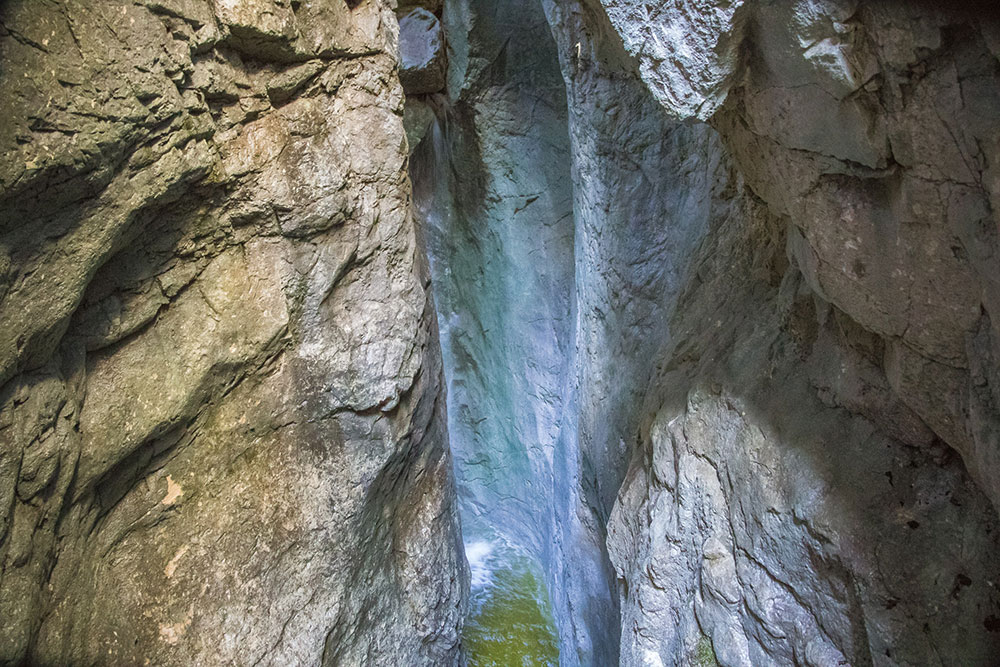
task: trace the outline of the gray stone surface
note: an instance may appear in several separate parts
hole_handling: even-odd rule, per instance
[[[457,664],[465,575],[448,452],[439,356],[431,300],[411,213],[393,11],[388,3],[165,0],[119,3],[11,1],[0,9],[0,91],[5,119],[0,128],[0,382],[0,664]]]
[[[0,10],[0,149],[0,607],[0,664],[457,664],[466,572],[457,513],[460,505],[468,539],[512,544],[543,566],[565,665],[993,665],[1000,654],[1000,328],[1000,175],[1000,23],[984,2],[961,9],[925,2],[830,0],[599,0],[433,1],[147,0],[125,3],[9,0]],[[460,497],[453,490],[436,325],[440,325]],[[403,39],[401,84],[394,9],[414,39]],[[407,146],[421,225],[412,221]]]
[[[441,25],[437,17],[426,9],[418,7],[400,16],[399,23],[400,79],[407,94],[426,94],[440,91],[445,88],[446,63],[445,42]]]
[[[559,62],[556,52],[569,37],[557,31],[554,45],[538,4],[457,2],[446,4],[444,18],[450,51],[449,89],[454,103],[415,157],[413,170],[422,216],[426,223],[449,382],[450,430],[458,468],[466,540],[499,538],[525,548],[542,562],[556,614],[563,664],[613,664],[617,658],[618,616],[612,570],[604,548],[605,525],[628,462],[623,434],[635,430],[650,355],[661,342],[655,333],[679,288],[677,276],[699,233],[696,225],[711,200],[704,194],[716,161],[708,154],[709,128],[683,128],[668,118],[637,77],[624,78],[619,70],[573,70],[577,62]],[[660,169],[664,161],[687,155],[680,171]],[[614,46],[587,44],[614,56]],[[663,210],[670,207],[670,224],[663,224]],[[667,249],[678,261],[664,261]]]
[[[674,307],[690,257],[705,229],[703,223],[711,214],[711,190],[717,163],[717,140],[705,126],[683,126],[672,120],[649,94],[605,19],[574,3],[545,2],[544,6],[557,41],[570,111],[568,129],[573,147],[574,214],[576,227],[574,364],[571,403],[576,415],[574,429],[564,435],[577,441],[577,504],[567,516],[577,535],[565,553],[564,591],[555,593],[569,598],[568,606],[580,619],[575,644],[582,664],[609,664],[617,658],[613,644],[618,633],[616,605],[594,592],[614,591],[613,577],[603,547],[608,516],[625,473],[629,450],[637,430],[653,356],[669,337],[666,321]]]
[[[795,265],[784,259],[783,227],[758,200],[736,201],[731,215],[718,221],[698,254],[699,280],[685,292],[671,325],[675,331],[712,332],[711,336],[679,337],[661,363],[648,395],[656,399],[643,423],[638,450],[610,521],[608,545],[622,585],[622,664],[820,665],[841,664],[910,665],[991,665],[1000,647],[1000,638],[991,628],[998,611],[997,517],[991,503],[970,478],[953,450],[938,440],[898,399],[885,398],[889,385],[875,374],[869,357],[878,339],[811,292]]]
[[[751,0],[736,0],[720,2],[713,0],[677,0],[670,2],[655,0],[600,0],[608,20],[620,37],[626,52],[635,59],[638,72],[655,99],[671,114],[681,119],[693,117],[703,121],[709,119],[725,100],[741,58],[746,55],[741,48],[746,25],[747,5],[756,4]]]
[[[536,102],[511,115],[495,91],[540,54],[511,49],[508,16],[496,3],[452,2],[445,6],[450,61],[448,91],[458,104],[436,139],[437,168],[457,175],[459,197],[436,202],[441,244],[432,245],[448,362],[458,369],[450,387],[460,469],[476,470],[466,491],[482,517],[549,541],[548,578],[566,664],[721,665],[990,665],[998,652],[996,406],[996,211],[997,97],[996,24],[921,3],[792,2],[671,2],[550,0],[543,2],[564,78],[573,198],[573,275],[546,282],[556,266],[539,226],[533,263],[522,263],[519,190],[502,185],[566,162],[563,152],[520,160],[511,135],[541,134]],[[564,379],[555,384],[535,374],[534,386],[555,387],[559,396],[509,390],[525,363],[541,358]],[[547,428],[525,441],[525,410],[561,404],[557,437]],[[556,524],[549,531],[545,513],[519,507],[525,498],[551,503]],[[546,306],[547,320],[523,320],[525,298]],[[569,294],[571,328],[549,300],[552,294]],[[546,479],[553,471],[552,499],[523,484]],[[547,325],[564,344],[537,345]],[[620,627],[620,656],[611,648]]]
[[[456,464],[465,540],[474,550],[492,547],[494,553],[517,553],[540,565],[551,591],[562,591],[563,550],[556,542],[576,540],[565,519],[575,508],[577,457],[574,438],[563,436],[576,420],[566,406],[572,349],[574,262],[573,203],[565,91],[549,27],[539,5],[532,0],[503,3],[484,1],[447,3],[443,17],[450,51],[451,74],[460,95],[442,108],[412,162],[415,196],[427,239],[448,381],[450,437]],[[555,613],[567,646],[574,646],[574,614],[565,608]]]
[[[425,137],[436,119],[436,115],[433,107],[419,96],[408,96],[405,101],[404,116],[404,126],[408,147],[408,153],[412,155]]]
[[[829,2],[677,3],[657,14],[643,10],[645,2],[603,2],[652,95],[678,120],[708,119],[722,139],[729,175],[719,203],[730,208],[723,224],[713,220],[668,328],[673,339],[657,358],[658,375],[645,394],[644,428],[610,525],[609,548],[622,584],[622,664],[682,664],[710,658],[724,665],[791,664],[992,664],[998,652],[996,579],[997,415],[994,320],[997,266],[995,187],[991,170],[997,151],[1000,77],[989,43],[995,20],[928,4]],[[692,70],[680,71],[652,35],[687,25]],[[728,58],[735,38],[743,59]]]

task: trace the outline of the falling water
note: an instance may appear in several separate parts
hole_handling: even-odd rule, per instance
[[[549,592],[552,581],[546,562],[552,553],[554,483],[552,465],[558,432],[559,383],[565,349],[560,332],[568,329],[568,282],[538,253],[563,251],[573,240],[555,225],[554,208],[570,206],[568,192],[561,200],[537,194],[546,184],[491,180],[484,188],[502,188],[509,201],[491,208],[469,205],[469,150],[443,100],[434,100],[438,115],[411,164],[415,202],[428,250],[448,391],[448,419],[467,557],[471,572],[470,609],[463,638],[470,665],[559,665],[559,634]],[[528,218],[519,208],[528,200],[537,205],[534,213],[546,219]],[[561,269],[572,276],[571,250]],[[541,400],[530,392],[541,389],[550,393]]]

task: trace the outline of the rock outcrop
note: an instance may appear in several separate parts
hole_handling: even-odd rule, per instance
[[[400,78],[406,94],[425,94],[439,92],[445,87],[446,65],[445,44],[440,22],[434,14],[420,6],[402,15],[399,20],[400,70]]]
[[[5,113],[0,129],[0,474],[0,664],[449,664],[457,661],[464,569],[448,452],[433,310],[411,213],[396,45],[396,21],[387,2],[172,0],[111,3],[12,0],[0,9],[0,95]]]
[[[548,586],[540,627],[550,604],[563,665],[993,665],[1000,650],[1000,124],[1000,20],[990,6],[887,0],[405,0],[139,0],[117,3],[10,0],[0,9],[1,162],[0,167],[0,664],[458,664],[468,576],[459,521],[481,555],[500,545]],[[459,491],[453,482],[447,432],[452,431]]]
[[[678,121],[707,120],[722,141],[724,166],[713,196],[726,214],[712,218],[671,319],[657,374],[648,388],[639,445],[610,525],[609,548],[622,582],[622,664],[677,664],[711,655],[722,665],[795,664],[991,664],[1000,649],[996,521],[1000,412],[997,389],[996,279],[998,264],[995,163],[1000,157],[1000,73],[994,48],[997,21],[981,14],[900,2],[682,3],[656,14],[643,2],[606,2],[606,11],[651,93]]]
[[[990,664],[1000,650],[997,546],[998,415],[996,162],[1000,103],[996,21],[978,6],[975,14],[925,3],[825,1],[775,2],[646,2],[642,0],[543,0],[564,82],[570,167],[552,124],[563,120],[553,85],[512,74],[545,51],[520,52],[505,13],[472,1],[445,3],[451,109],[432,151],[455,196],[427,212],[444,243],[430,245],[442,301],[446,362],[455,368],[451,420],[476,511],[540,544],[567,664],[685,665]],[[572,223],[552,203],[561,183],[551,182],[531,233],[519,224],[535,205],[522,187],[540,174],[566,177],[573,185]],[[545,142],[546,155],[511,159],[522,136]],[[510,386],[529,372],[536,393]],[[518,90],[521,110],[496,101]],[[549,236],[557,228],[573,245],[553,246]],[[556,247],[573,260],[570,276]],[[544,303],[548,322],[531,316]],[[557,405],[557,419],[537,420]]]

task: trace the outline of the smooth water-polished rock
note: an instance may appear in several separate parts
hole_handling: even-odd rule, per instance
[[[566,95],[551,34],[540,7],[535,1],[499,2],[446,2],[443,18],[447,33],[451,103],[440,107],[438,121],[426,135],[412,162],[416,199],[426,231],[449,390],[449,424],[459,486],[464,533],[470,544],[493,544],[496,551],[512,551],[538,566],[543,584],[550,589],[555,620],[565,649],[561,664],[574,664],[577,619],[562,592],[576,585],[565,583],[561,570],[567,557],[559,543],[577,540],[564,518],[575,514],[579,461],[571,431],[576,418],[568,404],[572,347],[574,272],[574,235],[570,143],[566,128]],[[614,601],[602,578],[598,579],[605,606],[613,610]],[[472,653],[469,660],[487,658]]]
[[[617,660],[618,616],[612,569],[604,548],[604,526],[627,465],[625,434],[635,430],[651,355],[663,343],[661,323],[677,295],[677,279],[706,219],[716,159],[710,129],[680,127],[651,99],[614,41],[586,47],[613,60],[606,68],[587,73],[578,60],[558,60],[573,53],[571,37],[556,31],[557,43],[543,50],[550,37],[538,4],[447,3],[444,15],[450,52],[449,91],[454,100],[413,160],[419,207],[427,226],[441,330],[449,376],[450,424],[462,499],[464,528],[469,539],[505,539],[525,548],[542,562],[559,632],[562,664],[612,664]],[[662,164],[679,159],[684,163],[678,170],[662,169]]]
[[[476,14],[472,32],[464,35],[453,5],[445,9],[450,47],[467,51],[476,63],[498,58],[501,48],[511,55],[492,69],[469,71],[477,77],[465,84],[476,92],[452,102],[423,142],[413,167],[418,207],[426,229],[448,377],[450,419],[463,508],[463,525],[469,541],[504,537],[539,559],[545,557],[553,527],[554,445],[560,426],[560,409],[567,362],[573,268],[571,189],[568,170],[569,145],[565,130],[565,97],[547,24],[539,8],[526,0],[500,9],[487,2],[462,5],[462,11]]]
[[[493,136],[519,136],[533,120],[506,114],[492,91],[526,56],[506,47],[505,11],[457,1],[444,7],[450,47],[449,93],[458,103],[428,150],[459,166],[459,197],[423,208],[445,243],[432,246],[449,364],[455,364],[452,415],[473,523],[512,526],[535,543],[545,515],[519,506],[551,469],[554,527],[540,542],[565,663],[613,664],[619,616],[610,596],[618,579],[622,664],[925,664],[940,652],[963,664],[987,664],[996,651],[996,515],[982,491],[995,498],[996,355],[991,318],[996,270],[991,159],[996,150],[996,26],[925,6],[849,2],[741,3],[548,0],[543,5],[555,40],[565,87],[574,192],[571,330],[561,330],[566,343],[546,355],[562,361],[557,438],[549,428],[525,443],[518,409],[553,403],[549,393],[507,393],[521,358],[539,354],[507,333],[513,325],[531,332],[546,321],[519,322],[519,303],[503,289],[514,267],[527,295],[545,295],[537,279],[550,265],[518,265],[519,240],[502,214],[519,196],[495,185],[525,167],[494,147]],[[614,572],[603,549],[605,526]],[[931,91],[953,91],[939,104]],[[961,451],[971,478],[950,449]],[[531,465],[547,454],[552,467]]]
[[[2,6],[0,164],[0,438],[0,664],[458,664],[465,570],[446,439],[440,366],[431,304],[410,209],[394,17],[388,2],[222,2],[165,0],[131,3],[11,1]]]

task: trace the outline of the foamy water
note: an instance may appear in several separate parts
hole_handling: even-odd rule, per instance
[[[490,562],[490,558],[494,550],[494,545],[486,541],[476,541],[465,545],[466,556],[469,563],[471,574],[471,585],[473,589],[477,589],[485,587],[490,581],[492,574],[492,566]]]
[[[470,609],[463,630],[463,643],[466,649],[469,667],[558,667],[558,637],[548,597],[541,579],[538,564],[502,543],[476,541],[465,545],[472,575]]]

